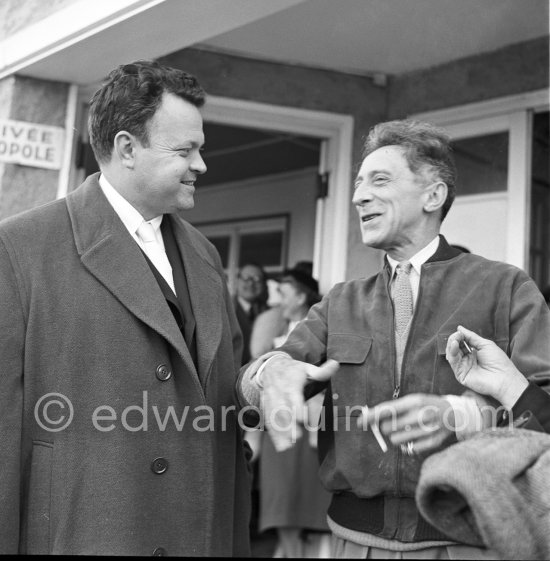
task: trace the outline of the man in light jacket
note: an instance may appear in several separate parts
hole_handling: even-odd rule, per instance
[[[371,277],[337,284],[309,313],[279,350],[264,355],[242,371],[238,387],[241,403],[262,404],[265,423],[280,450],[292,444],[297,428],[287,423],[289,418],[302,419],[304,396],[326,387],[324,429],[319,433],[320,478],[333,496],[327,519],[335,538],[333,554],[340,557],[439,556],[479,558],[480,550],[456,543],[428,523],[419,513],[414,500],[422,456],[461,437],[454,417],[460,417],[465,432],[485,425],[487,401],[477,395],[465,395],[445,358],[446,340],[460,324],[488,337],[505,350],[524,375],[544,385],[550,377],[550,314],[538,287],[521,269],[452,248],[439,231],[455,196],[455,172],[448,135],[430,124],[406,120],[383,123],[373,128],[366,140],[362,164],[355,181],[353,202],[358,212],[363,244],[386,251],[383,269]],[[371,427],[383,416],[374,406],[383,406],[390,422],[379,426],[387,439],[380,446]],[[366,404],[371,412],[361,414]]]

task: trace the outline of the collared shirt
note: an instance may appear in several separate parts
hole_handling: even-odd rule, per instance
[[[412,292],[414,305],[416,305],[419,290],[421,270],[422,265],[435,254],[439,246],[439,236],[436,236],[432,241],[408,260],[412,266],[409,276]],[[395,270],[399,262],[387,255],[388,262],[391,268],[391,278],[394,279]]]
[[[238,303],[239,303],[241,307],[247,314],[249,313],[252,306],[251,302],[250,302],[239,296],[237,296]]]
[[[145,219],[109,182],[102,173],[99,178],[99,183],[102,190],[108,201],[111,205],[136,243],[145,251],[144,244],[137,235],[137,229]],[[147,221],[153,226],[157,242],[165,249],[160,227],[162,222],[163,216],[161,215]]]

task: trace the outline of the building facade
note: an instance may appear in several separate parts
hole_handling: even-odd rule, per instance
[[[423,66],[418,46],[401,43],[395,35],[387,44],[377,35],[370,49],[397,49],[406,58],[398,71],[392,71],[389,54],[375,70],[350,69],[344,64],[307,63],[307,44],[286,59],[274,50],[219,48],[220,36],[227,45],[246,45],[246,38],[271,24],[275,34],[285,15],[300,21],[308,38],[307,18],[310,13],[324,21],[310,0],[243,0],[194,2],[189,0],[114,0],[110,2],[11,0],[2,3],[0,49],[0,219],[65,195],[97,168],[88,145],[85,125],[88,101],[106,73],[118,64],[142,58],[153,58],[195,74],[210,95],[204,111],[208,173],[196,194],[196,208],[184,215],[216,243],[227,269],[230,283],[239,264],[247,260],[261,261],[273,273],[300,260],[311,260],[324,292],[337,281],[371,275],[381,266],[381,252],[363,247],[351,202],[353,177],[359,163],[362,140],[372,125],[384,120],[408,117],[425,119],[446,127],[452,136],[459,170],[458,197],[442,228],[449,241],[490,258],[510,262],[528,271],[542,289],[550,283],[549,80],[548,31],[536,30],[497,42],[499,48],[437,57],[438,45],[431,46]],[[372,5],[374,16],[366,9],[361,13],[366,21],[380,13],[380,27],[384,25],[381,1],[338,3],[342,12]],[[336,26],[327,41],[339,45],[359,39]],[[548,20],[548,4],[533,0],[531,18]],[[450,43],[459,43],[462,31],[459,26],[447,36]],[[480,29],[483,34],[505,35],[505,29]],[[404,6],[402,0],[394,0],[393,9]],[[424,14],[427,34],[431,14]]]

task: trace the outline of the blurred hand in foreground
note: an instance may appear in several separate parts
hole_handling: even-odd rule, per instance
[[[393,445],[401,447],[403,451],[410,455],[428,453],[440,447],[452,438],[454,430],[454,412],[449,402],[443,396],[416,393],[408,395],[401,398],[380,403],[374,407],[368,408],[358,419],[358,425],[367,430],[374,425],[379,426],[380,432],[390,440]]]

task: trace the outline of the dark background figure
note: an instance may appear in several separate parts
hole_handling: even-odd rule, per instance
[[[241,364],[246,364],[250,359],[250,342],[253,326],[257,317],[268,309],[267,301],[268,297],[267,281],[265,272],[261,266],[255,263],[247,263],[242,266],[238,272],[236,293],[233,298],[233,302],[237,320],[243,337],[243,350]],[[253,462],[251,466],[253,476],[252,481],[251,498],[250,537],[252,552],[253,556],[271,556],[274,546],[271,536],[260,536],[258,527],[259,507],[259,468],[257,462]]]
[[[260,265],[253,263],[249,263],[242,266],[238,273],[236,293],[234,297],[234,305],[238,322],[243,336],[243,349],[242,364],[246,364],[250,359],[250,339],[253,325],[256,318],[259,314],[268,309],[267,301],[268,297],[266,275],[263,269]]]

